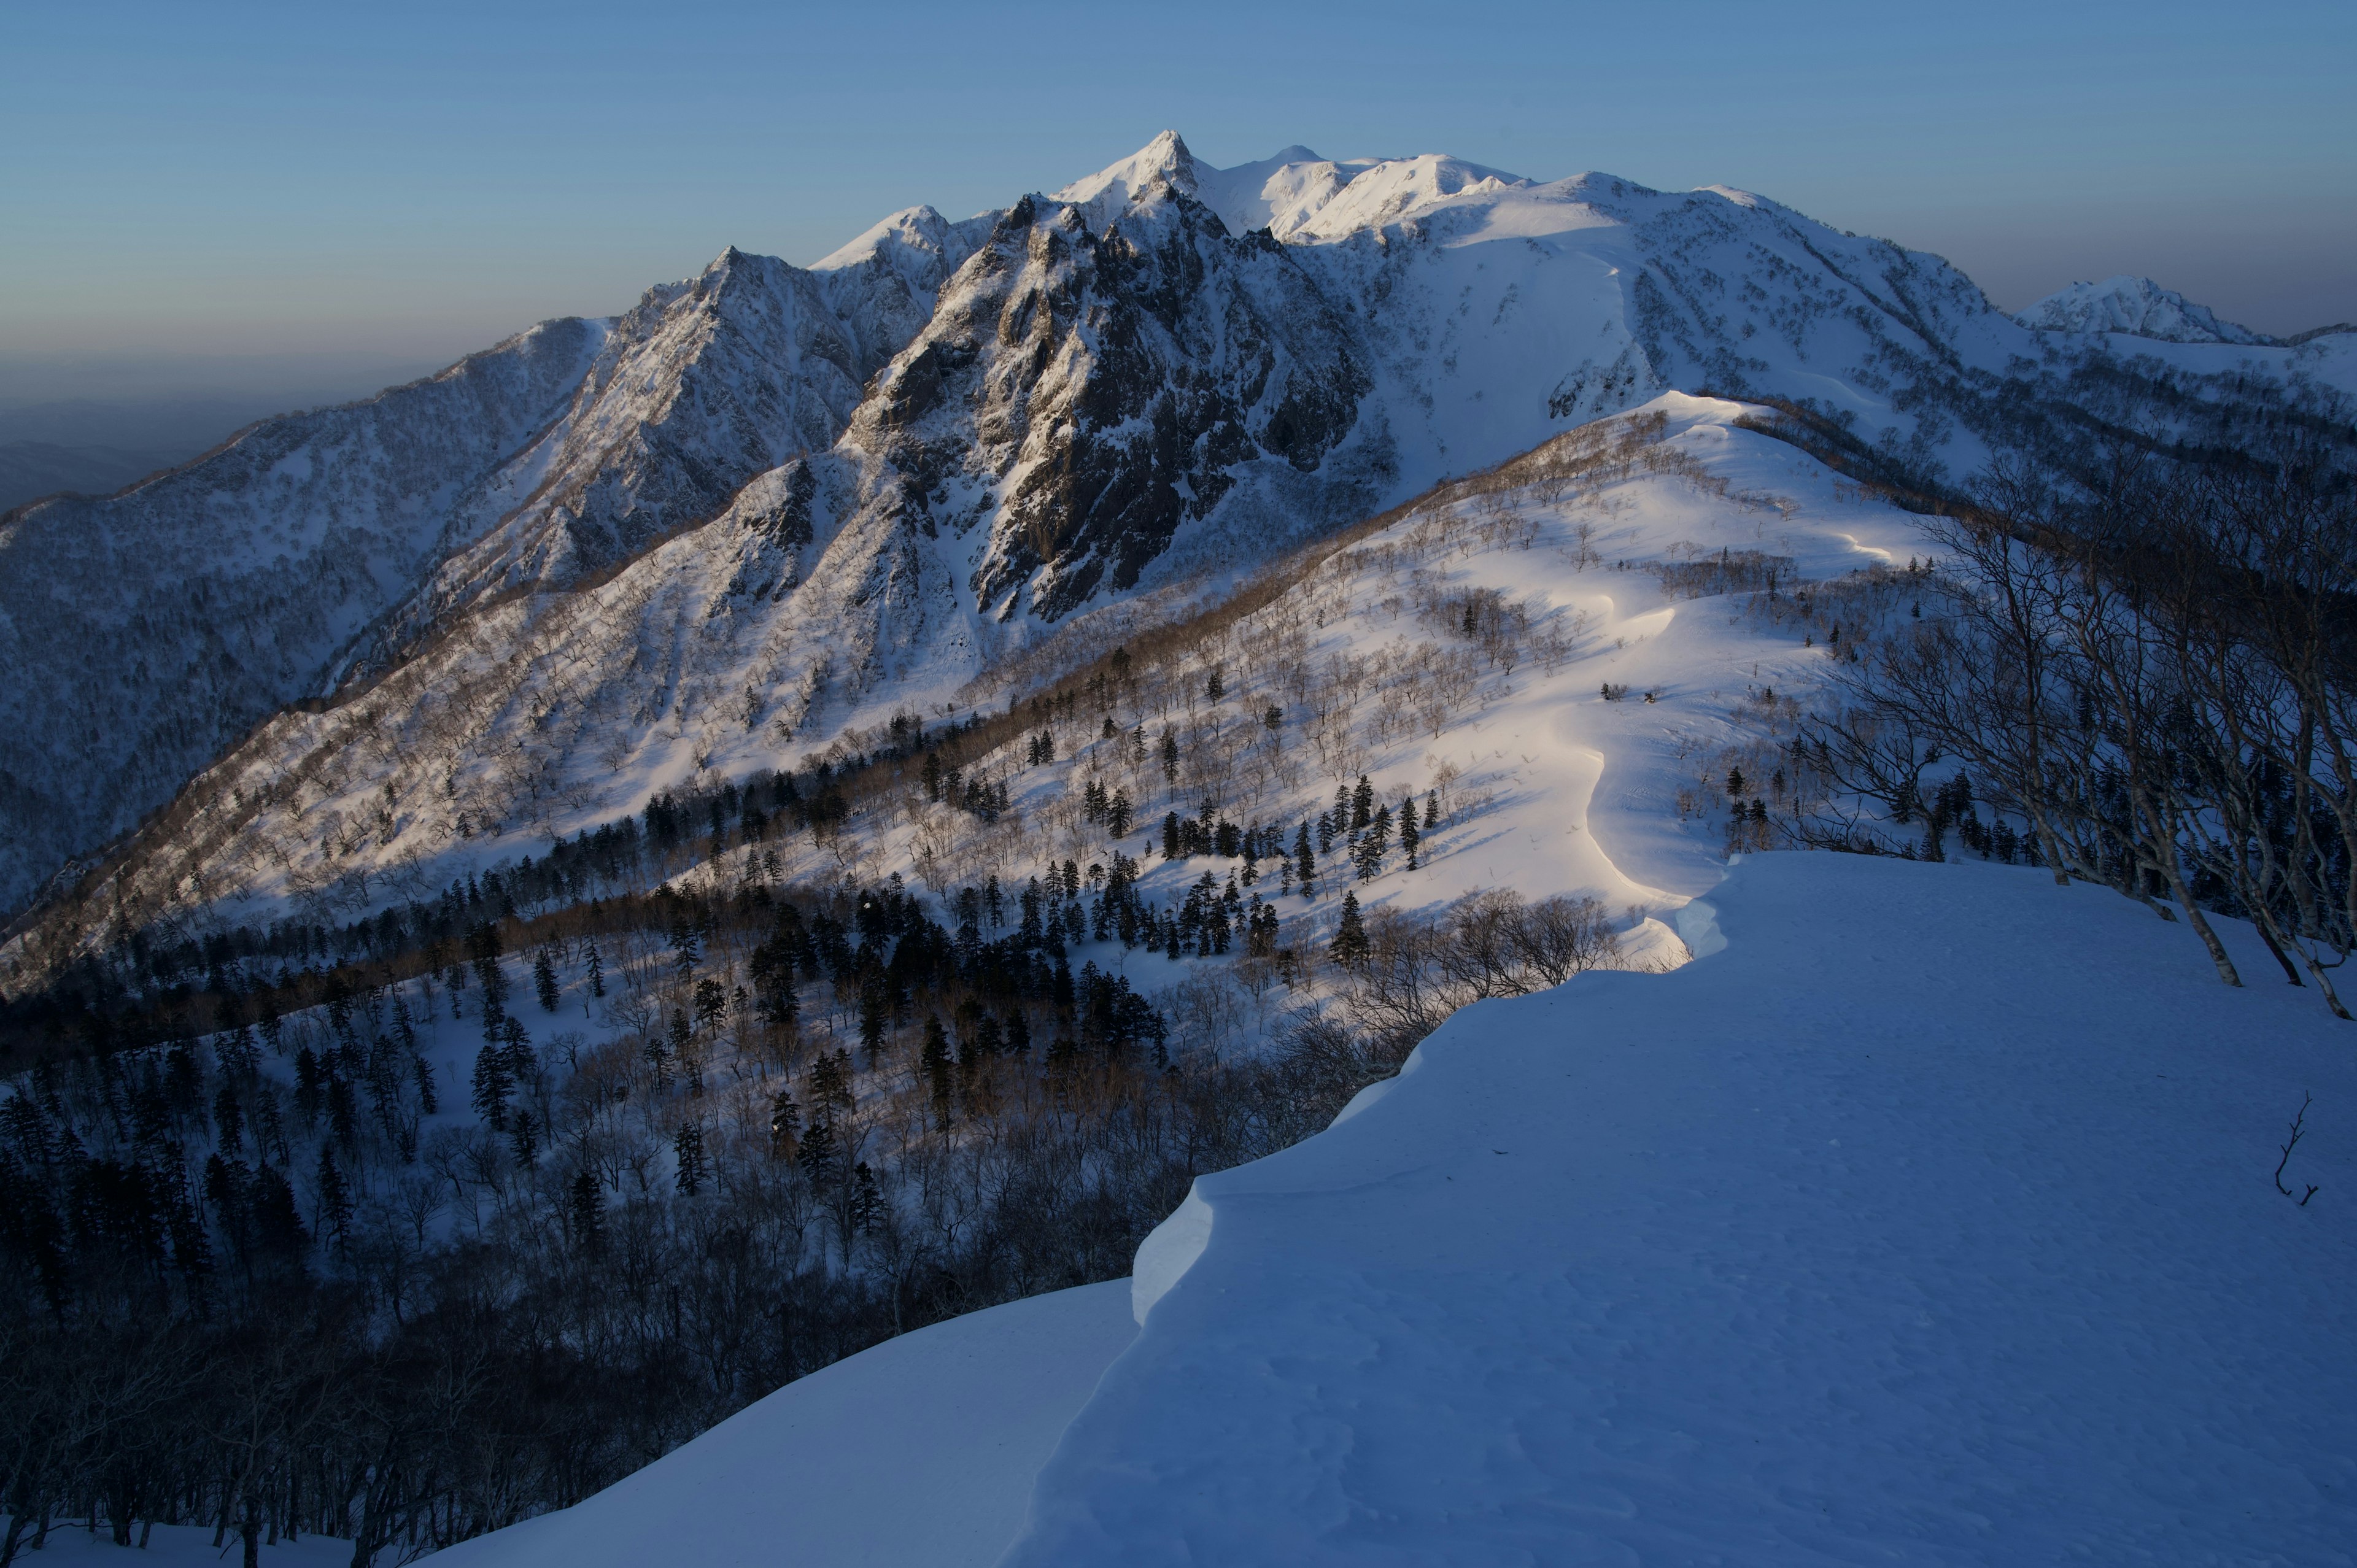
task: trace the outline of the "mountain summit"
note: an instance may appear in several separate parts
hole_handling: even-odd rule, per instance
[[[1834,230],[1765,198],[1723,187],[1669,193],[1599,172],[1544,183],[1443,155],[1333,160],[1303,146],[1221,170],[1169,132],[1090,177],[956,222],[924,206],[897,211],[810,269],[729,249],[696,277],[655,286],[620,317],[549,323],[427,380],[350,407],[262,422],[203,459],[111,497],[41,500],[0,521],[0,909],[15,909],[228,756],[272,779],[317,764],[342,732],[289,710],[369,693],[379,726],[413,737],[396,770],[420,786],[405,810],[399,779],[353,773],[351,810],[389,823],[371,841],[304,842],[302,884],[332,902],[369,898],[366,860],[419,864],[635,804],[683,775],[766,766],[898,709],[927,710],[1084,615],[1131,596],[1228,584],[1279,553],[1427,488],[1673,391],[1803,406],[1921,485],[1975,469],[2019,377],[2050,374],[2055,349],[1940,258]],[[2331,381],[2357,361],[2357,338],[2278,349],[2140,280],[2038,315],[2039,327],[2127,319],[2184,375],[2238,372],[2252,349]],[[230,768],[216,780],[240,822],[264,808]]]

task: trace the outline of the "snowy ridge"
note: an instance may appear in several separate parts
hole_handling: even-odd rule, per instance
[[[2077,282],[2018,312],[2016,319],[2034,330],[2082,333],[2119,333],[2179,343],[2224,343],[2253,346],[2276,346],[2276,339],[2219,318],[2211,310],[2147,278],[2122,274],[2097,283]]]
[[[2309,1090],[2350,1104],[2357,1075],[2325,1016],[2295,993],[2220,989],[2177,949],[2190,940],[2112,897],[2029,872],[1779,854],[1747,858],[1715,897],[1727,948],[1669,977],[1592,973],[1543,996],[1470,1008],[1418,1049],[1415,1071],[1363,1112],[1285,1154],[1197,1182],[1200,1253],[1165,1290],[1038,1480],[1027,1530],[1006,1564],[1567,1561],[1596,1555],[1843,1563],[1868,1554],[1938,1563],[2055,1561],[2074,1554],[2334,1562],[2357,1527],[2345,1458],[2357,1438],[2342,1340],[2352,1326],[2348,1212],[2298,1208],[2269,1184],[2281,1125]],[[2344,1112],[2303,1179],[2348,1184],[2357,1160]]]
[[[360,679],[380,689],[370,713],[425,725],[435,688],[397,673],[453,638],[487,669],[545,671],[587,642],[620,649],[650,629],[617,606],[728,602],[722,649],[622,660],[594,682],[618,728],[598,743],[648,758],[640,784],[691,776],[757,736],[769,764],[898,705],[926,706],[1083,611],[1130,596],[1231,582],[1275,554],[1427,487],[1674,390],[1808,403],[1919,474],[1961,476],[1982,460],[1975,412],[2022,366],[2057,366],[2052,342],[1992,308],[1970,281],[1938,259],[1830,230],[1768,199],[1722,188],[1665,194],[1601,173],[1541,184],[1449,157],[1331,161],[1297,147],[1236,170],[1210,169],[1173,134],[1062,191],[952,224],[927,207],[898,212],[810,270],[731,250],[697,278],[655,289],[615,324],[554,325],[519,346],[568,334],[569,356],[540,356],[525,411],[406,446],[397,480],[362,446],[316,442],[274,471],[256,455],[310,438],[272,421],[224,453],[119,499],[48,502],[5,528],[10,736],[0,753],[0,907],[18,906],[59,865],[129,827],[279,706]],[[2357,387],[2357,338],[2345,334],[2293,349],[2136,340],[2186,378],[2262,371]],[[738,532],[769,499],[792,493],[793,561]],[[647,570],[750,552],[758,569],[657,591]],[[302,530],[393,505],[396,535],[322,541]],[[85,609],[69,585],[85,572],[119,585],[106,611]],[[418,401],[403,392],[337,417],[373,422]],[[654,715],[695,711],[654,757]],[[90,565],[87,540],[104,540],[125,569]],[[243,516],[250,546],[208,531]],[[273,566],[284,532],[296,581]]]
[[[2357,1185],[2357,1074],[2332,1023],[2299,993],[2219,988],[2190,952],[2192,939],[2104,891],[2008,868],[1779,854],[1743,857],[1709,899],[1724,946],[1673,974],[1590,973],[1544,994],[1467,1009],[1320,1134],[1276,1156],[1206,1178],[1139,1252],[1135,1280],[1029,1300],[918,1331],[792,1384],[587,1503],[454,1548],[462,1568],[625,1568],[660,1559],[762,1562],[786,1539],[828,1563],[990,1564],[1574,1561],[1608,1556],[1837,1563],[1869,1556],[1957,1565],[2097,1557],[2335,1563],[2357,1527],[2346,1338],[2357,1321],[2348,1208],[2285,1201],[2269,1180],[2287,1116],[2316,1095],[2294,1177],[2328,1194]],[[2240,956],[2264,961],[2247,928],[2229,927]]]
[[[260,423],[208,456],[113,498],[55,498],[0,517],[0,908],[15,908],[67,859],[130,827],[260,719],[332,683],[355,641],[434,565],[472,488],[522,449],[555,417],[607,338],[607,323],[566,319],[546,323],[433,377],[361,403]]]
[[[720,519],[679,535],[593,589],[492,606],[342,708],[284,715],[201,779],[183,802],[185,824],[117,890],[129,906],[201,929],[283,917],[348,918],[639,809],[657,791],[703,777],[738,777],[806,747],[846,672],[869,662],[898,672],[886,699],[949,698],[1006,656],[1005,631],[952,603],[938,542],[859,504],[863,474],[840,454],[792,465],[748,485]],[[1308,656],[1359,660],[1396,672],[1358,715],[1300,710],[1271,672],[1253,696],[1249,664],[1231,661],[1236,704],[1276,702],[1293,714],[1265,783],[1234,809],[1278,818],[1318,810],[1336,781],[1370,771],[1388,799],[1429,789],[1443,765],[1503,803],[1451,854],[1364,894],[1417,908],[1485,886],[1514,886],[1531,897],[1577,891],[1662,917],[1716,881],[1719,834],[1683,800],[1703,788],[1719,746],[1749,742],[1744,692],[1803,692],[1822,664],[1797,632],[1767,639],[1663,588],[1653,571],[1727,550],[1771,553],[1812,578],[1906,559],[1919,538],[1909,514],[1867,499],[1789,446],[1735,425],[1743,405],[1669,394],[1661,400],[1664,472],[1638,471],[1588,496],[1521,497],[1501,519],[1460,507],[1448,525],[1493,542],[1419,573],[1398,562],[1419,524],[1404,521],[1282,598],[1254,623],[1279,639],[1314,635]],[[929,843],[964,877],[1027,870],[1026,853],[1102,856],[1103,846],[1055,835],[1110,742],[1045,768],[1023,769],[1009,823],[988,831],[956,811],[918,813],[866,828],[863,875],[949,876],[926,867]],[[1527,607],[1533,634],[1561,650],[1496,688],[1445,698],[1442,650],[1403,597],[1477,591]],[[844,874],[833,854],[803,840],[778,845],[786,879],[826,882]],[[1676,945],[1658,918],[1625,934],[1632,961]],[[1183,896],[1184,865],[1153,868],[1143,885],[1157,896]],[[1333,890],[1320,904],[1280,900],[1287,918],[1330,919]],[[1658,700],[1598,703],[1605,682]],[[1161,797],[1159,772],[1132,784],[1141,800]],[[1048,839],[1021,840],[1014,820],[1038,821]],[[961,615],[945,636],[926,617]],[[1604,853],[1605,832],[1637,858]]]

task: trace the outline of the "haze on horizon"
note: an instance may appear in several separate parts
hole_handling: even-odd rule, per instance
[[[2285,333],[2357,317],[2357,13],[2321,5],[2261,5],[2229,16],[2193,5],[1956,7],[1936,16],[1842,4],[1805,17],[1713,4],[1678,11],[1483,4],[1437,27],[1421,8],[1385,3],[1329,13],[1222,3],[1195,8],[1186,24],[1056,4],[813,15],[724,4],[657,27],[633,8],[412,5],[396,16],[275,5],[13,7],[0,123],[13,155],[0,167],[0,408],[71,400],[253,407],[361,395],[555,315],[618,312],[653,282],[689,274],[728,243],[811,263],[890,210],[927,201],[955,217],[1079,177],[1175,126],[1206,161],[1231,166],[1300,142],[1333,157],[1443,151],[1540,179],[1601,168],[1665,189],[1720,183],[1759,191],[1826,221],[1948,256],[2010,309],[2078,279],[2140,273],[2257,330]]]

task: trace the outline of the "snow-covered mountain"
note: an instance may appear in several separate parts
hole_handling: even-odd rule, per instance
[[[1133,1282],[1048,1294],[918,1331],[790,1385],[599,1496],[451,1549],[455,1568],[619,1568],[658,1560],[751,1562],[780,1542],[833,1564],[1318,1563],[1650,1561],[2022,1563],[2094,1558],[2337,1562],[2357,1523],[2341,1473],[2357,1429],[2347,1389],[2351,1219],[2325,1201],[2357,1168],[2348,1120],[2311,1121],[2294,1174],[2325,1194],[2303,1209],[2269,1185],[2285,1121],[2310,1092],[2319,1111],[2357,1090],[2341,1026],[2284,986],[2228,990],[2187,962],[2190,938],[2097,887],[2056,888],[2044,872],[1828,854],[1747,856],[1684,923],[1701,960],[1671,974],[1588,973],[1544,994],[1467,1008],[1319,1134],[1272,1158],[1209,1177],[1140,1251]],[[2255,972],[2266,961],[2249,927],[2228,923]]]
[[[2147,278],[2120,274],[2098,283],[2076,282],[2018,312],[2017,319],[2033,330],[2080,333],[2118,333],[2179,343],[2222,343],[2252,346],[2275,346],[2276,339],[2217,317],[2211,310]]]
[[[970,245],[965,230],[919,211],[897,216],[822,273],[729,251],[696,279],[657,288],[618,320],[553,320],[425,381],[344,407],[261,422],[194,463],[113,497],[58,497],[0,518],[0,908],[16,908],[60,865],[133,825],[260,721],[294,701],[324,695],[354,672],[384,668],[460,610],[522,585],[563,585],[622,564],[678,529],[710,519],[746,480],[799,453],[829,447],[858,403],[863,385],[931,316],[933,289]]]
[[[0,906],[18,906],[61,864],[124,831],[276,709],[342,690],[328,715],[286,714],[228,765],[256,779],[289,778],[361,717],[432,737],[414,755],[454,799],[490,778],[467,830],[540,831],[587,805],[578,776],[525,765],[549,732],[613,759],[597,793],[650,788],[759,747],[770,761],[896,706],[941,703],[995,663],[1112,599],[1227,579],[1347,520],[1672,389],[1807,403],[1923,473],[1967,471],[1979,458],[1974,411],[2044,346],[1940,259],[1832,230],[1763,198],[1721,188],[1666,194],[1602,173],[1543,184],[1444,156],[1333,162],[1298,146],[1238,169],[1210,169],[1169,133],[1098,175],[955,224],[922,207],[894,215],[810,270],[730,250],[696,279],[661,287],[616,321],[554,323],[436,378],[348,409],[264,424],[199,463],[113,499],[44,502],[0,524],[8,725],[0,742]]]

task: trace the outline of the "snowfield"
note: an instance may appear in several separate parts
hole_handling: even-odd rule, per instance
[[[2020,869],[1781,854],[1744,858],[1684,923],[1706,956],[1670,974],[1590,973],[1545,994],[1467,1009],[1326,1133],[1275,1157],[1200,1181],[1186,1210],[1141,1253],[1142,1330],[1125,1350],[1112,1285],[1017,1304],[893,1341],[787,1388],[589,1504],[457,1549],[465,1568],[622,1568],[663,1562],[1134,1563],[2350,1562],[2357,1537],[2357,1058],[2310,997],[2270,981],[2231,992],[2212,980],[2191,937],[2111,894]],[[1033,1479],[1019,1474],[1073,1391],[1112,1360]],[[2280,1197],[2270,1173],[2305,1094],[2315,1100],[2283,1179],[2310,1203]],[[1023,1488],[1028,1514],[1003,1558],[979,1524],[1015,1521]],[[1004,1414],[971,1426],[976,1396]]]

